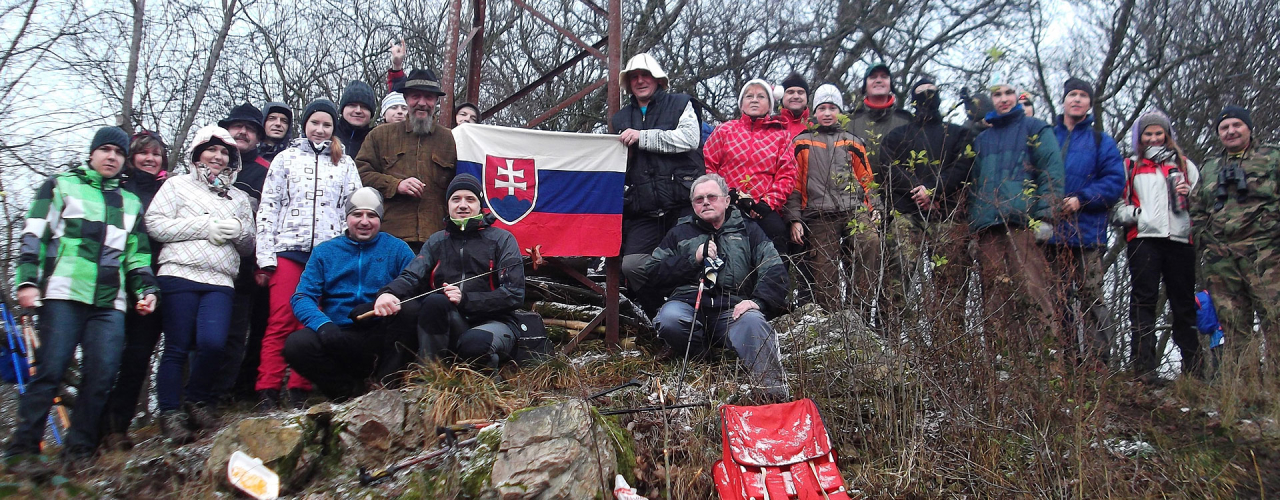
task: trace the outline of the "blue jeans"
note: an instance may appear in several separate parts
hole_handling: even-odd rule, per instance
[[[747,311],[736,320],[732,319],[732,308],[697,311],[696,319],[693,305],[673,299],[662,306],[654,322],[660,338],[681,357],[688,347],[691,356],[701,355],[713,346],[726,344],[735,351],[747,366],[759,386],[767,392],[788,398],[789,392],[781,362],[776,334],[761,311],[757,309]]]
[[[68,367],[74,362],[76,347],[81,346],[81,383],[71,416],[70,428],[64,440],[64,453],[73,456],[87,456],[96,450],[100,424],[109,391],[116,378],[125,341],[123,311],[101,308],[77,302],[46,299],[38,311],[40,320],[38,334],[41,346],[36,350],[37,373],[19,399],[18,421],[6,450],[6,456],[38,454],[50,409]]]
[[[188,361],[188,353],[194,345],[195,354],[191,359],[191,365],[186,387],[186,399],[190,402],[216,405],[217,397],[214,386],[222,367],[234,295],[231,287],[210,287],[206,289],[166,293],[162,307],[165,336],[164,349],[157,374],[156,389],[158,405],[161,412],[180,409],[183,397],[183,370]]]

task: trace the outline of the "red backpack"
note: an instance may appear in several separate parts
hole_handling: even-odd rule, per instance
[[[758,406],[741,406],[723,405],[721,409],[723,458],[714,465],[714,479],[721,500],[789,499],[806,500],[846,500],[850,498],[836,464],[836,458],[819,412],[812,400],[808,398],[788,403]]]

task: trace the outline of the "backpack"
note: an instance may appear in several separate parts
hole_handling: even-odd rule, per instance
[[[758,406],[721,405],[723,459],[714,463],[713,476],[721,500],[787,499],[808,500],[846,500],[850,498],[839,470],[829,437],[815,403],[807,398],[795,402]]]
[[[552,356],[554,351],[552,343],[548,337],[542,318],[537,312],[518,310],[511,313],[515,320],[511,324],[516,334],[516,342],[512,358],[517,363],[522,366],[527,366],[539,363]]]
[[[1223,344],[1225,335],[1220,323],[1213,300],[1208,291],[1209,290],[1201,290],[1195,294],[1195,298],[1197,306],[1197,328],[1201,334],[1210,335],[1210,350]]]

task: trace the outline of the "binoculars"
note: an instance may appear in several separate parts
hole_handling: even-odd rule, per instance
[[[1243,203],[1246,199],[1248,194],[1248,188],[1246,175],[1238,160],[1226,164],[1220,171],[1218,175],[1218,183],[1215,191],[1216,199],[1214,207],[1215,211],[1220,210],[1224,205],[1230,194],[1229,186],[1234,186],[1234,190],[1238,201]]]

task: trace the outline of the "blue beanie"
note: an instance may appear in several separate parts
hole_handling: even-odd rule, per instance
[[[121,149],[127,158],[129,154],[130,137],[124,130],[119,127],[113,126],[106,126],[97,130],[92,140],[90,148],[90,152],[95,150],[104,145],[116,145]]]

